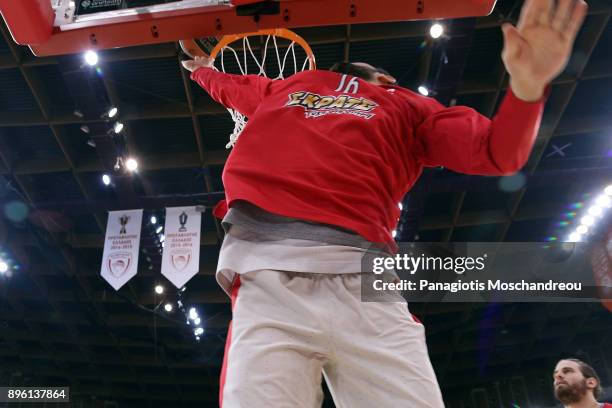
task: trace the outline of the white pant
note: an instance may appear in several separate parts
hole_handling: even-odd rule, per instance
[[[237,276],[232,292],[233,319],[228,336],[221,380],[220,400],[222,408],[309,408],[320,407],[322,402],[321,377],[323,373],[337,408],[405,408],[444,407],[435,375],[428,357],[423,326],[411,316],[405,303],[367,303],[360,300],[360,274],[321,274],[260,270]]]

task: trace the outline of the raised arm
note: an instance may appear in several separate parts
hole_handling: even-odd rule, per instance
[[[430,99],[424,103],[423,120],[416,132],[420,149],[420,158],[425,165],[447,167],[453,170],[470,174],[495,175],[510,174],[517,171],[526,163],[534,143],[542,115],[546,87],[566,67],[578,31],[586,15],[587,5],[583,0],[526,0],[517,27],[507,24],[503,24],[504,45],[502,59],[510,76],[510,88],[496,116],[491,120],[466,107],[445,108]]]
[[[519,170],[527,161],[535,140],[543,111],[543,99],[535,102],[525,102],[518,99],[510,90],[501,105],[497,114],[492,120],[467,107],[461,106],[446,108],[432,99],[426,100],[426,119],[418,126],[416,133],[419,158],[425,166],[443,166],[451,170],[467,174],[490,175],[490,176],[511,174]]]
[[[197,82],[204,90],[208,92],[213,99],[226,107],[237,111],[248,117],[253,115],[265,95],[272,80],[268,78],[256,75],[236,75],[219,72],[213,69],[213,62],[210,58],[196,57],[195,60],[183,61],[183,66],[192,73],[190,78]]]

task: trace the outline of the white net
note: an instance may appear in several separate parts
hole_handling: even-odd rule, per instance
[[[306,49],[293,39],[272,34],[266,35],[251,35],[243,36],[223,47],[217,52],[215,61],[216,69],[226,73],[245,75],[253,74],[267,77],[275,80],[284,79],[292,75],[307,69],[315,69],[314,58],[310,49]],[[230,148],[234,146],[247,123],[247,118],[239,112],[228,108],[235,125],[226,148]],[[257,40],[258,44],[251,44]]]

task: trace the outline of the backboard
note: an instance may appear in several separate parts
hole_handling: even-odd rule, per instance
[[[253,32],[264,29],[289,28],[413,20],[452,18],[489,15],[495,4],[495,0],[286,0],[186,0],[170,2],[162,0],[0,0],[0,11],[16,43],[29,46],[36,56],[60,55],[81,52],[92,49],[96,50],[176,41],[184,39]]]

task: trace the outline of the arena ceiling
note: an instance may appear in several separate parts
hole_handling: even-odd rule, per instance
[[[227,296],[215,285],[214,272],[222,234],[209,209],[204,213],[200,273],[188,283],[186,292],[172,291],[159,272],[161,259],[153,225],[144,227],[138,276],[117,293],[99,277],[107,210],[145,208],[145,219],[155,214],[163,222],[163,207],[195,204],[211,207],[222,195],[221,173],[229,151],[224,148],[233,125],[229,114],[194,84],[180,65],[181,56],[176,43],[101,51],[98,81],[89,80],[78,56],[38,58],[12,42],[5,25],[0,26],[0,44],[0,202],[5,212],[0,218],[0,247],[19,267],[10,278],[0,277],[0,377],[2,385],[69,385],[79,406],[213,407],[217,398],[219,373],[230,311]],[[465,177],[440,168],[427,170],[413,191],[405,199],[398,239],[427,241],[540,241],[567,233],[557,225],[570,205],[598,191],[612,179],[612,46],[611,1],[593,0],[567,69],[553,84],[537,143],[520,178]],[[449,407],[500,406],[499,402],[551,406],[549,373],[556,358],[566,353],[584,352],[592,362],[601,364],[604,383],[610,384],[612,373],[612,317],[600,304],[416,304],[411,308],[426,324],[431,357]],[[446,22],[448,38],[437,44],[426,44],[429,21],[325,27],[296,30],[313,46],[320,69],[342,60],[363,61],[386,68],[411,90],[424,82],[433,83],[437,98],[448,104],[465,104],[488,116],[494,113],[509,82],[501,61],[501,22],[516,20],[521,1],[501,0],[491,16]],[[74,110],[103,112],[111,105],[118,107],[120,120],[126,125],[119,143],[140,162],[136,176],[113,175],[113,186],[103,186],[100,175],[113,172],[117,142],[106,133],[109,124],[102,119],[76,116]],[[156,283],[165,283],[168,299],[199,307],[207,331],[198,343],[181,315],[152,310],[163,300],[152,291]]]

